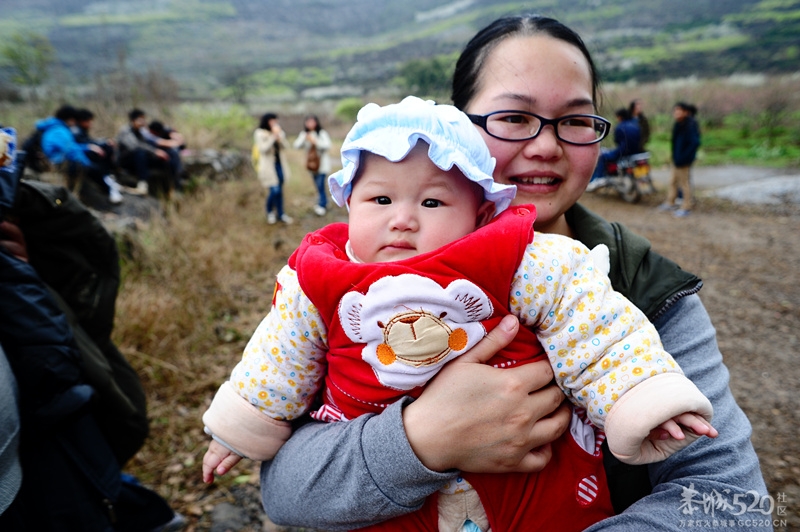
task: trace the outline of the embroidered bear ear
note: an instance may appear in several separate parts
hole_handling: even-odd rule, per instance
[[[451,331],[448,341],[448,346],[451,350],[456,351],[462,350],[467,346],[468,342],[468,334],[463,328],[459,328]]]
[[[346,293],[340,302],[338,309],[339,319],[343,329],[348,338],[357,343],[367,343],[368,339],[364,338],[362,331],[362,303],[365,297],[362,293],[354,291]]]
[[[396,358],[396,354],[390,345],[382,343],[377,346],[376,353],[378,359],[382,364],[386,365],[390,365],[395,362]]]
[[[446,296],[457,303],[456,307],[448,317],[457,322],[471,322],[484,320],[491,316],[493,309],[492,303],[482,290],[472,283],[463,279],[457,279],[449,284],[444,290]]]

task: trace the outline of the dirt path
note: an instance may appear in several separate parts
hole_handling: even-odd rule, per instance
[[[800,206],[794,204],[747,206],[717,199],[701,198],[694,213],[681,220],[654,210],[661,197],[648,197],[640,205],[629,205],[610,195],[589,194],[581,202],[610,220],[618,220],[651,241],[655,250],[679,263],[683,268],[700,276],[705,281],[700,295],[717,330],[718,341],[731,375],[730,385],[737,400],[753,424],[752,440],[759,455],[770,495],[785,500],[787,530],[800,530],[800,442],[797,437],[800,418],[800,402],[795,394],[800,387],[800,365],[796,356],[800,348],[800,223]]]

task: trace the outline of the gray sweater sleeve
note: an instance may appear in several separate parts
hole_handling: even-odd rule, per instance
[[[262,497],[267,513],[275,523],[340,530],[364,526],[420,508],[425,497],[443,486],[456,473],[444,474],[430,471],[420,463],[409,446],[402,425],[402,405],[398,402],[379,415],[361,417],[350,422],[327,424],[311,423],[298,430],[271,463],[264,463],[261,474]],[[702,438],[665,461],[649,466],[654,492],[628,508],[624,513],[594,525],[590,530],[636,531],[647,530],[679,530],[687,528],[689,520],[721,519],[760,522],[769,521],[769,517],[754,511],[737,517],[730,514],[740,511],[742,503],[749,507],[753,501],[752,490],[765,497],[766,492],[757,457],[750,442],[751,426],[734,399],[728,386],[729,375],[716,342],[715,331],[698,295],[691,295],[683,299],[655,323],[665,347],[676,359],[686,373],[710,399],[714,407],[714,424],[721,434],[715,439]],[[730,511],[715,510],[715,516],[705,512],[703,502],[710,497],[725,497],[733,507],[736,493],[740,504]],[[770,525],[762,527],[748,526],[747,530],[771,530]],[[695,492],[686,502],[689,488]],[[693,514],[683,513],[689,507],[693,508]]]
[[[390,406],[379,415],[365,415],[348,422],[326,423],[311,422],[298,429],[271,462],[264,462],[261,471],[261,491],[264,507],[271,520],[279,525],[289,525],[332,530],[347,530],[372,524],[419,509],[427,497],[456,477],[457,471],[441,473],[427,469],[416,457],[406,438],[402,421],[402,409],[411,399],[405,399]]]
[[[716,341],[716,332],[698,295],[691,295],[681,300],[655,323],[667,351],[671,353],[687,375],[711,401],[714,408],[713,424],[720,433],[716,439],[702,438],[664,461],[649,466],[653,492],[634,504],[621,514],[589,527],[590,531],[680,530],[689,527],[689,521],[697,522],[734,521],[735,527],[750,530],[771,530],[771,516],[757,511],[735,515],[767,495],[757,456],[750,441],[752,431],[750,423],[735,401],[729,388],[729,375]],[[712,513],[709,500],[725,501],[733,507],[727,510],[717,507]],[[762,508],[769,509],[769,501],[764,499]]]

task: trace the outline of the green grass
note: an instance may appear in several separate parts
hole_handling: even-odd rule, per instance
[[[730,35],[711,39],[691,39],[680,42],[672,42],[650,47],[632,47],[620,51],[623,56],[646,63],[653,63],[665,60],[673,60],[678,56],[693,53],[707,53],[717,51],[722,51],[746,45],[751,39],[748,35]]]
[[[177,0],[172,2],[169,9],[157,10],[147,10],[143,7],[141,12],[129,13],[96,13],[63,16],[59,21],[62,26],[69,27],[84,27],[108,25],[146,25],[161,22],[172,22],[206,20],[224,17],[231,17],[236,15],[236,9],[231,3],[225,2],[208,3],[195,0]]]
[[[770,141],[764,128],[757,128],[744,135],[740,126],[724,125],[718,128],[706,128],[701,130],[702,141],[696,164],[706,166],[712,166],[734,164],[775,167],[800,167],[800,143],[798,143],[798,132],[787,128],[778,131],[776,139]],[[670,131],[660,131],[653,134],[647,148],[651,154],[653,166],[664,166],[670,163]]]

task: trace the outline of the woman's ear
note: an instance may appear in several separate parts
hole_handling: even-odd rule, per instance
[[[476,229],[481,227],[487,224],[492,220],[495,215],[496,210],[496,206],[494,202],[485,199],[478,209],[476,219]]]

